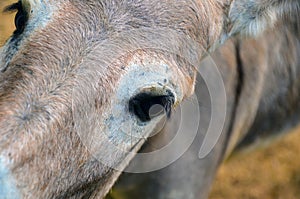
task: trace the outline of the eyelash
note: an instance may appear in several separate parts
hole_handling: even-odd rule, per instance
[[[20,1],[18,1],[18,2],[11,5],[10,5],[4,9],[4,12],[17,12],[15,18],[15,25],[16,29],[14,33],[16,34],[20,34],[24,31],[26,24],[28,20],[28,14],[23,8],[22,2]]]

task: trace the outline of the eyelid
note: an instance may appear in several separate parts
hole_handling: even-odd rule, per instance
[[[4,8],[3,12],[15,12],[21,10],[19,9],[23,9],[22,4],[22,2],[20,1],[17,2],[12,4],[7,6],[7,7]]]
[[[7,12],[13,12],[22,11],[26,13],[28,13],[30,9],[30,4],[26,1],[19,1],[17,2],[12,4],[7,6],[8,7],[5,7],[3,11],[4,13]]]
[[[26,7],[30,9],[30,5],[27,4],[26,1],[22,0],[24,1],[19,0],[19,1],[8,6],[4,9],[4,12],[16,12],[15,19],[15,25],[16,29],[14,32],[15,35],[17,35],[23,32],[27,22],[29,18],[29,14],[26,8]],[[24,3],[27,5],[24,6]]]

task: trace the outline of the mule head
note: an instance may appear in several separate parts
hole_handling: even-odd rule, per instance
[[[254,1],[237,0],[233,1],[196,1],[192,0],[172,1],[119,1],[109,0],[105,1],[79,0],[21,0],[7,9],[17,11],[15,22],[17,29],[1,50],[0,75],[0,180],[5,196],[15,195],[26,198],[38,198],[104,196],[113,184],[118,176],[163,116],[156,111],[151,114],[151,108],[157,104],[168,116],[172,109],[193,93],[197,66],[205,52],[233,34],[253,29],[256,23],[272,18],[269,11],[287,4],[275,1],[268,1],[261,7]]]

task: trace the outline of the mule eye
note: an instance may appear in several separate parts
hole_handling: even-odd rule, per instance
[[[18,2],[11,5],[5,8],[4,12],[12,12],[16,11],[15,21],[14,19],[16,29],[14,33],[16,34],[20,34],[24,31],[26,24],[28,20],[28,14],[25,10],[23,6],[21,1],[18,1]]]
[[[15,20],[16,32],[19,33],[20,33],[24,31],[27,20],[27,16],[25,12],[23,10],[19,10],[16,15]]]
[[[140,119],[142,122],[146,122],[151,120],[152,118],[156,117],[165,113],[169,118],[170,116],[172,107],[175,101],[174,94],[170,93],[166,95],[154,95],[150,93],[140,93],[129,100],[129,112],[130,112]]]

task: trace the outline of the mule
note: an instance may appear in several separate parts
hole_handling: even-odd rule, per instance
[[[136,186],[136,197],[155,198],[205,198],[217,167],[226,155],[230,153],[243,137],[248,141],[285,124],[298,122],[299,83],[297,79],[299,72],[299,2],[295,0],[282,1],[268,0],[260,2],[237,0],[219,0],[145,1],[45,0],[21,0],[6,9],[17,11],[15,20],[16,30],[0,52],[0,179],[1,195],[5,198],[104,198],[127,165],[138,153],[141,147],[147,151],[147,146],[159,144],[164,139],[156,139],[164,134],[160,133],[142,146],[164,117],[160,110],[149,113],[154,105],[158,105],[172,121],[171,111],[192,95],[195,88],[197,69],[207,52],[212,52],[227,40],[236,35],[257,35],[265,29],[275,27],[279,29],[263,36],[258,40],[239,38],[232,39],[224,48],[216,52],[216,61],[223,79],[226,96],[226,114],[224,127],[212,151],[202,159],[198,159],[199,145],[205,139],[200,127],[193,145],[174,163],[161,170],[145,174],[125,174],[119,183],[134,181]],[[202,103],[209,103],[209,92],[205,92]],[[279,17],[285,17],[289,21],[280,25]],[[151,162],[142,162],[143,166],[159,161],[153,158]],[[173,156],[171,151],[166,156]]]

